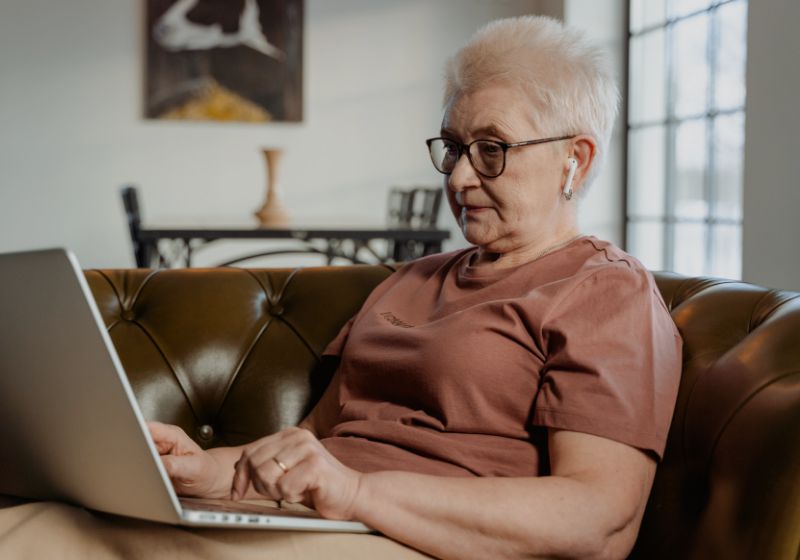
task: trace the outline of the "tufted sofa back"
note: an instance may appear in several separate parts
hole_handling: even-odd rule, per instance
[[[320,360],[321,353],[347,320],[357,312],[367,294],[393,271],[385,266],[351,266],[288,270],[223,268],[207,269],[85,271],[87,279],[145,418],[178,424],[204,448],[226,445],[237,445],[297,424],[309,411],[327,385],[333,370]]]
[[[800,546],[800,294],[773,291],[739,282],[656,273],[657,282],[684,340],[684,372],[664,460],[659,467],[633,558],[647,559],[704,558],[798,558]],[[86,271],[86,276],[146,418],[179,424],[204,447],[239,444],[295,424],[304,417],[326,386],[335,365],[320,360],[321,351],[379,282],[391,274],[391,269],[377,265],[296,269],[211,269]]]

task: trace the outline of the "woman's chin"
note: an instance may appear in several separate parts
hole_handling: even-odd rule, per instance
[[[489,233],[491,232],[484,231],[476,227],[472,224],[466,224],[466,227],[462,226],[461,231],[466,241],[476,246],[484,247],[492,243],[497,238]]]

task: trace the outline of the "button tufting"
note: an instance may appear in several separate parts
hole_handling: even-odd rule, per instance
[[[121,318],[124,320],[129,321],[133,321],[135,317],[135,315],[132,309],[123,309],[121,313]]]
[[[214,430],[210,425],[206,424],[199,427],[198,430],[199,437],[204,440],[210,440],[214,435]]]
[[[269,307],[269,314],[276,317],[282,316],[284,312],[284,309],[280,304],[276,304]]]

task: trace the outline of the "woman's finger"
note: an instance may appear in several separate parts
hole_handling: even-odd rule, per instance
[[[231,500],[238,500],[244,497],[250,484],[249,471],[248,465],[244,459],[240,458],[235,465],[235,469],[232,481],[231,492]]]
[[[163,455],[161,460],[170,476],[185,481],[193,481],[199,478],[202,474],[204,462],[202,457],[195,455]]]
[[[318,451],[316,447],[321,447],[317,439],[307,429],[291,428],[257,441],[244,449],[240,458],[236,463],[231,492],[232,499],[242,499],[251,484],[258,493],[277,499],[283,498],[276,484],[294,465],[300,463],[305,457]]]
[[[183,495],[200,495],[202,492],[202,486],[205,482],[202,477],[203,467],[201,463],[201,458],[194,455],[179,456],[177,455],[163,455],[161,459],[170,479],[178,492]]]
[[[268,476],[264,476],[264,475],[251,469],[251,474],[250,479],[254,489],[260,494],[278,502],[283,499],[282,495],[277,489],[274,482],[268,482]]]
[[[159,422],[147,422],[147,427],[151,437],[160,455],[170,453],[175,446],[175,438],[173,432],[169,430],[167,425]]]
[[[270,456],[272,450],[267,450],[258,452],[248,458],[250,482],[256,490],[275,499],[282,499],[282,495],[277,489],[277,483],[285,474],[289,468],[284,463],[273,456]],[[281,451],[283,455],[287,451]],[[257,480],[259,486],[255,485]]]
[[[280,497],[274,497],[274,481],[280,474],[269,475],[268,469],[270,458],[276,446],[268,444],[245,448],[240,458],[235,464],[235,469],[231,489],[231,499],[236,500],[241,499],[245,496],[250,485],[260,494],[272,497],[272,499],[280,499]],[[277,469],[277,463],[273,464]]]
[[[325,450],[313,434],[307,430],[287,430],[279,440],[272,441],[267,445],[263,445],[247,453],[247,460],[254,466],[264,465],[271,461],[284,473],[292,469],[294,465],[299,463],[309,456]]]
[[[168,475],[172,479],[176,479],[181,476],[181,466],[180,461],[175,461],[176,456],[168,455],[161,456],[162,465],[163,464]]]
[[[284,501],[291,503],[310,503],[311,499],[308,490],[314,479],[313,474],[310,470],[308,461],[304,461],[295,465],[283,476],[277,481],[276,486]]]
[[[147,423],[148,430],[154,443],[160,455],[173,454],[181,455],[195,452],[201,449],[179,426],[152,421]]]

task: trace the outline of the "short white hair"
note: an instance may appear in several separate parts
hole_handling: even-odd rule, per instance
[[[531,99],[534,120],[544,135],[553,136],[572,134],[589,134],[597,142],[598,152],[585,182],[584,189],[594,180],[602,166],[619,104],[619,94],[606,53],[586,39],[582,32],[564,25],[557,20],[543,16],[521,16],[493,21],[481,28],[447,63],[445,70],[444,107],[448,107],[460,94],[473,92],[493,84],[502,83],[521,87]]]

